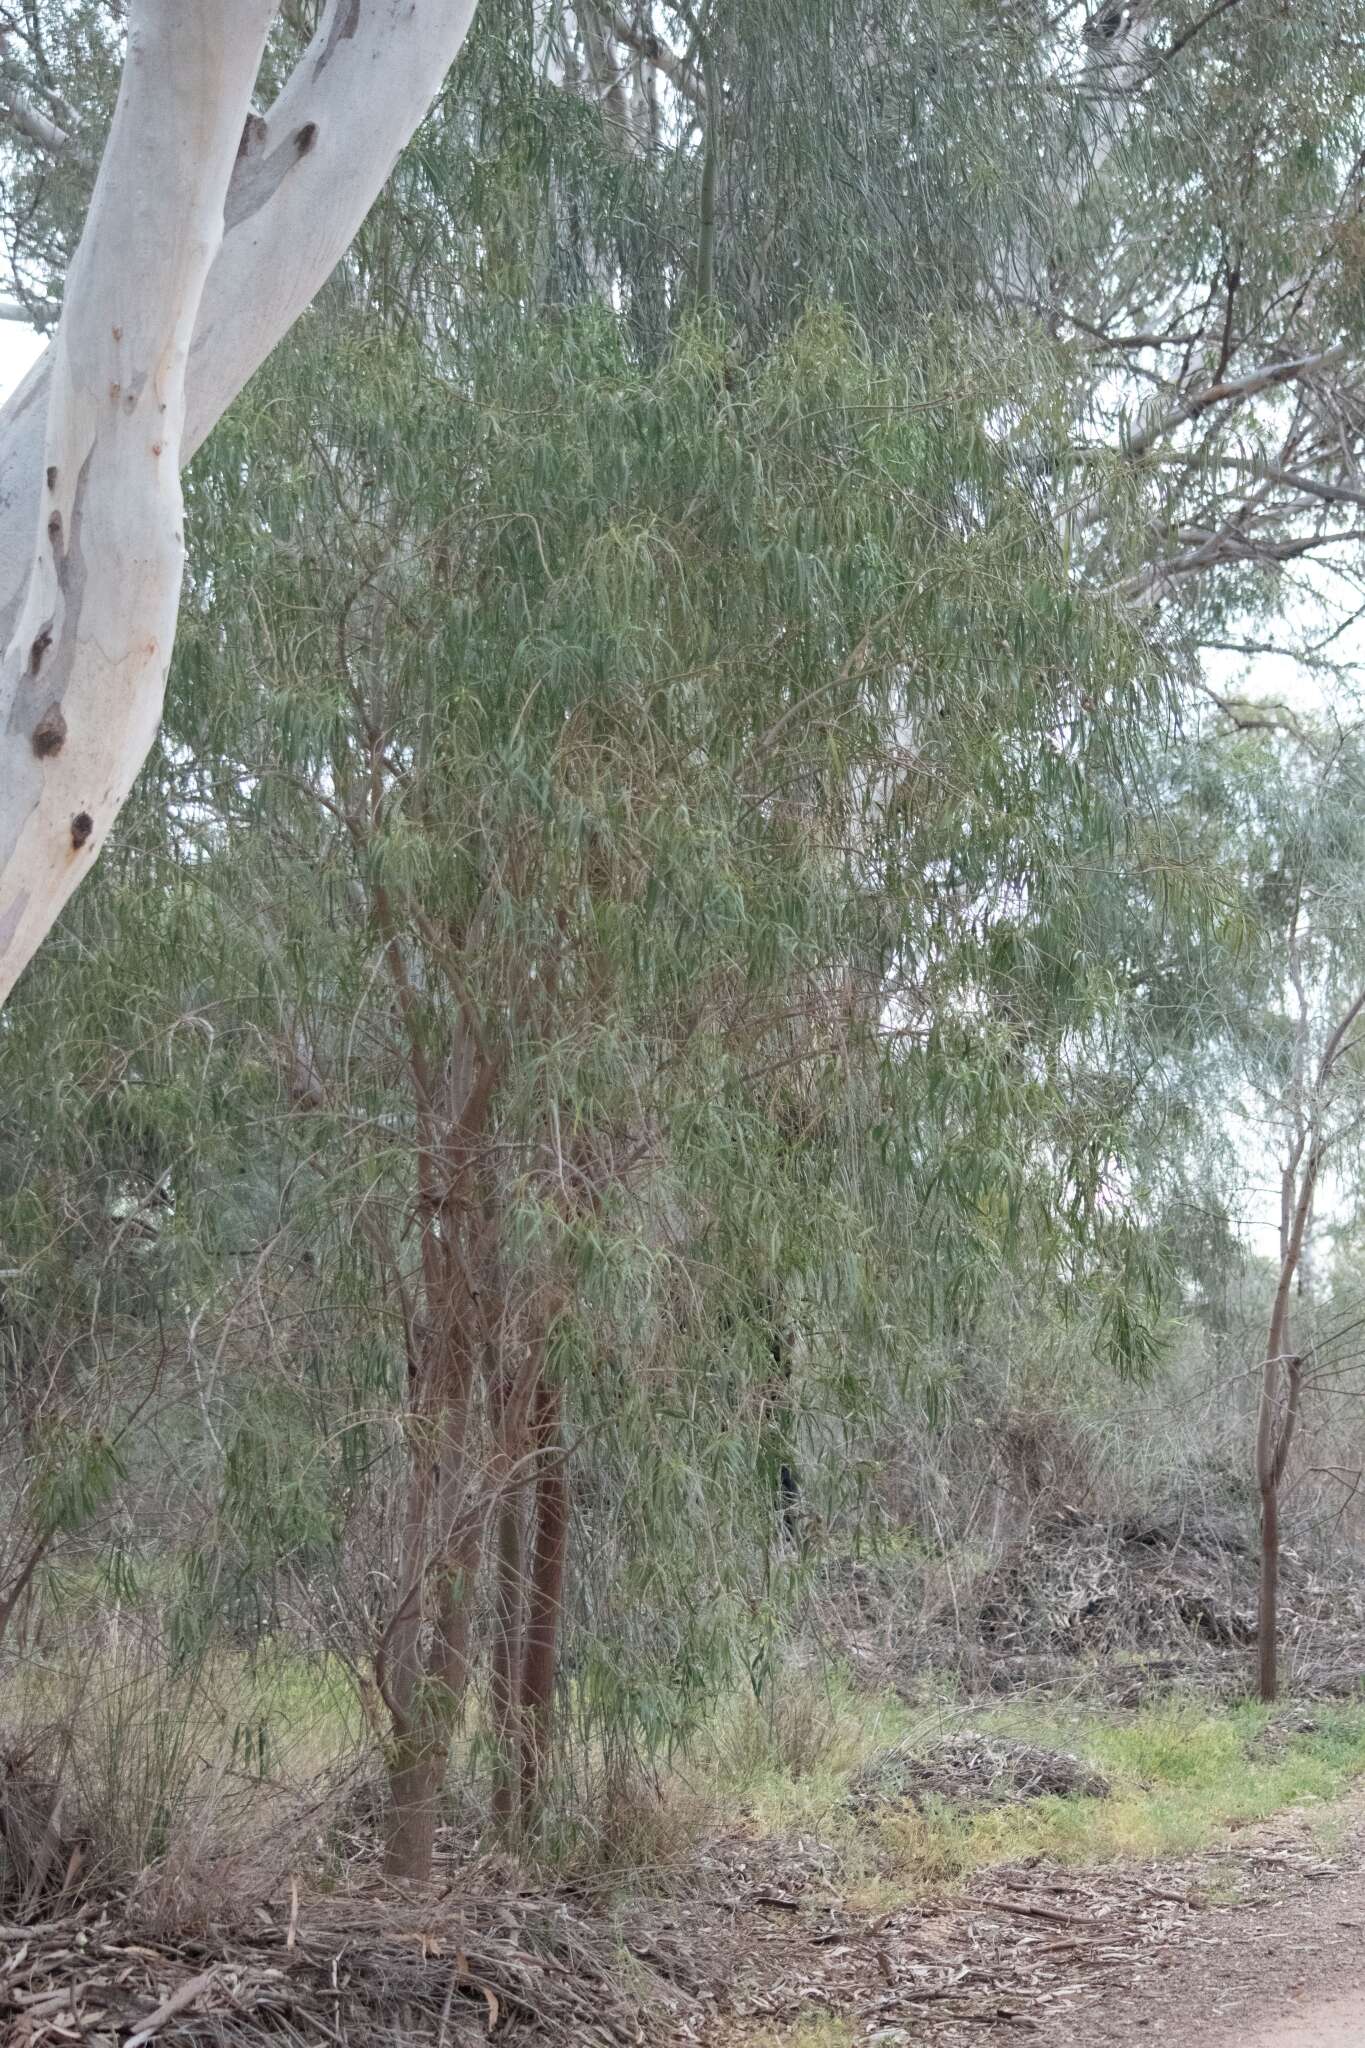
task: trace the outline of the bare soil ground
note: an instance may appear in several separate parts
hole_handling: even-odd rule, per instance
[[[865,1921],[810,1903],[806,1930],[760,1931],[781,1908],[754,1903],[742,1943],[748,1958],[724,2010],[691,2037],[725,2048],[826,2015],[850,2022],[852,2038],[887,2048],[958,2048],[969,2041],[997,2048],[1135,2048],[1150,2041],[1202,2048],[1365,2048],[1365,1801],[1342,1813],[1342,1848],[1325,1857],[1319,1844],[1323,1815],[1291,1814],[1244,1832],[1227,1847],[1174,1864],[1066,1873],[1040,1866],[983,1872],[959,1899],[933,1900]]]
[[[1201,2043],[1201,2048],[1361,2048],[1365,2041],[1365,1865],[1362,1860],[1365,1807],[1358,1800],[1347,1816],[1351,1831],[1340,1853],[1329,1860],[1316,1852],[1308,1818],[1292,1815],[1249,1833],[1245,1843],[1202,1861],[1236,1870],[1237,1899],[1211,1902],[1156,1966],[1096,2000],[1088,2012],[1079,2010],[1069,2025],[1041,2038],[1071,2048],[1130,2048],[1137,2042]]]
[[[1238,2035],[1243,2048],[1357,2048],[1365,2038],[1365,1997],[1355,1994],[1317,2003],[1294,2018],[1275,2022],[1265,2028],[1257,2027],[1253,2033]]]

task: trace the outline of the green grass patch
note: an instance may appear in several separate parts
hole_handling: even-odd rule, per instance
[[[878,1838],[894,1869],[911,1880],[936,1884],[993,1863],[1036,1856],[1071,1867],[1125,1859],[1159,1859],[1193,1853],[1233,1830],[1292,1808],[1331,1808],[1365,1772],[1365,1703],[1315,1711],[1316,1728],[1277,1736],[1273,1711],[1247,1704],[1222,1710],[1177,1702],[1114,1718],[1080,1711],[1059,1716],[1003,1712],[973,1724],[1079,1755],[1106,1773],[1112,1788],[1110,1798],[1050,1797],[973,1812],[948,1806],[889,1814],[875,1823]]]
[[[854,1774],[869,1758],[894,1744],[932,1738],[938,1717],[913,1712],[893,1695],[859,1692],[838,1672],[788,1674],[765,1698],[737,1697],[716,1716],[698,1758],[707,1765],[713,1795],[725,1806],[737,1807],[760,1835],[804,1829],[839,1832],[839,1818]]]
[[[767,1703],[736,1707],[716,1726],[717,1792],[740,1808],[757,1835],[812,1831],[841,1850],[851,1891],[880,1899],[892,1891],[946,1887],[976,1868],[1033,1856],[1068,1866],[1174,1857],[1198,1851],[1238,1828],[1295,1808],[1320,1811],[1322,1833],[1330,1836],[1336,1806],[1365,1772],[1365,1700],[1296,1710],[1176,1700],[1122,1713],[1077,1704],[971,1709],[945,1701],[940,1709],[910,1709],[895,1699],[861,1695],[839,1680],[802,1677]],[[892,1745],[927,1751],[943,1736],[963,1727],[1072,1753],[1104,1773],[1112,1788],[1109,1798],[1047,1797],[989,1808],[932,1802],[922,1812],[908,1803],[857,1814],[848,1803],[850,1785],[861,1765]]]

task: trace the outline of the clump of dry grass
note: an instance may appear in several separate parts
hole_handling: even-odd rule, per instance
[[[145,1630],[67,1648],[54,1660],[29,1659],[0,1675],[0,1895],[11,1919],[51,1909],[53,1899],[113,1890],[147,1926],[166,1928],[230,1915],[233,1899],[267,1888],[281,1870],[316,1865],[324,1854],[328,1820],[354,1773],[368,1762],[365,1732],[353,1695],[336,1666],[279,1655],[253,1659],[225,1653],[178,1662]]]

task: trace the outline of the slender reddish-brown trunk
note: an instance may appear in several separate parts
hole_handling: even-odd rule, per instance
[[[426,1883],[432,1870],[440,1799],[447,1759],[432,1743],[396,1743],[389,1770],[389,1810],[384,1865],[387,1876]]]
[[[1256,1472],[1260,1503],[1260,1562],[1257,1621],[1258,1694],[1263,1703],[1273,1703],[1278,1693],[1278,1594],[1280,1555],[1279,1490],[1295,1426],[1299,1385],[1298,1359],[1289,1361],[1290,1395],[1282,1423],[1278,1417],[1283,1371],[1290,1340],[1290,1301],[1312,1204],[1320,1154],[1306,1111],[1309,1014],[1299,960],[1297,916],[1290,940],[1288,970],[1299,997],[1299,1017],[1295,1043],[1291,1096],[1295,1132],[1282,1174],[1279,1236],[1280,1266],[1269,1323],[1257,1421]]]
[[[490,1254],[488,1206],[480,1198],[479,1157],[499,1072],[461,1032],[439,1078],[422,1029],[421,1009],[386,890],[376,887],[372,908],[408,1042],[408,1063],[417,1117],[416,1173],[425,1331],[409,1338],[409,1474],[398,1598],[376,1652],[376,1680],[391,1719],[390,1799],[385,1859],[388,1874],[422,1880],[430,1875],[439,1802],[469,1679],[472,1598],[481,1559],[487,1478],[472,1444],[479,1365],[489,1333],[478,1285]],[[382,805],[382,775],[378,741],[371,745],[371,805],[377,819]]]
[[[1289,1251],[1293,1192],[1286,1173],[1281,1232],[1281,1272],[1271,1316],[1258,1410],[1256,1449],[1256,1471],[1260,1505],[1260,1545],[1257,1629],[1258,1694],[1263,1703],[1273,1703],[1278,1693],[1278,1590],[1280,1550],[1279,1499],[1278,1417],[1284,1345],[1288,1334],[1288,1304],[1292,1270]]]
[[[1261,1487],[1261,1548],[1258,1611],[1258,1692],[1262,1703],[1273,1703],[1278,1697],[1278,1582],[1280,1546],[1278,1490],[1273,1484]]]
[[[1281,1264],[1270,1319],[1258,1412],[1256,1444],[1256,1472],[1260,1503],[1260,1566],[1257,1621],[1258,1694],[1263,1703],[1272,1703],[1278,1695],[1278,1594],[1280,1555],[1279,1493],[1295,1431],[1301,1394],[1302,1360],[1287,1355],[1290,1338],[1290,1300],[1313,1202],[1322,1149],[1304,1128],[1282,1175],[1280,1240]],[[1283,1374],[1287,1374],[1288,1392],[1282,1420],[1278,1417]]]
[[[519,1749],[520,1692],[525,1606],[523,1507],[520,1492],[508,1487],[500,1501],[497,1516],[495,1618],[491,1685],[494,1735],[498,1749],[492,1804],[494,1822],[505,1831],[512,1827],[517,1814],[517,1761]]]
[[[494,1421],[497,1449],[495,1475],[496,1486],[494,1623],[491,1662],[491,1705],[493,1732],[497,1750],[492,1805],[494,1821],[504,1831],[511,1831],[517,1816],[520,1698],[525,1606],[524,1496],[530,1368],[524,1357],[516,1369],[500,1358],[489,1372],[494,1391]]]
[[[1293,1356],[1285,1361],[1289,1391],[1277,1438],[1274,1432],[1274,1418],[1278,1397],[1278,1357],[1274,1376],[1267,1372],[1262,1391],[1260,1423],[1258,1429],[1258,1476],[1261,1505],[1261,1547],[1258,1604],[1258,1690],[1261,1701],[1272,1704],[1278,1696],[1278,1596],[1280,1549],[1279,1493],[1295,1432],[1301,1399],[1302,1360]]]
[[[388,1875],[425,1881],[430,1875],[439,1809],[452,1743],[464,1704],[469,1675],[469,1630],[472,1592],[479,1563],[479,1532],[472,1512],[467,1518],[471,1525],[460,1531],[434,1570],[440,1581],[433,1605],[431,1645],[408,1692],[401,1722],[396,1718],[389,1773],[389,1812],[384,1866]]]
[[[534,1526],[524,1633],[521,1685],[521,1814],[524,1827],[532,1825],[540,1803],[550,1751],[553,1705],[567,1556],[569,1505],[568,1478],[561,1436],[562,1390],[542,1377],[535,1396],[534,1439],[540,1464],[536,1480],[533,1505]]]
[[[471,1353],[451,1289],[440,1322],[419,1363],[418,1408],[412,1419],[411,1463],[404,1526],[402,1577],[398,1599],[376,1656],[376,1676],[392,1722],[385,1866],[389,1875],[425,1880],[430,1874],[440,1796],[468,1681],[470,1608],[481,1548],[480,1515],[470,1445],[472,1382]]]
[[[1271,1312],[1259,1405],[1256,1444],[1256,1473],[1261,1505],[1261,1550],[1258,1607],[1258,1685],[1261,1700],[1272,1703],[1278,1691],[1277,1644],[1280,1541],[1279,1492],[1292,1445],[1301,1403],[1303,1360],[1290,1354],[1290,1300],[1314,1206],[1317,1182],[1329,1141],[1324,1134],[1323,1101],[1341,1055],[1354,1042],[1353,1033],[1365,1010],[1365,989],[1359,992],[1339,1020],[1328,1039],[1310,1089],[1306,1063],[1309,1020],[1308,1002],[1299,961],[1297,923],[1290,936],[1288,972],[1299,996],[1300,1016],[1291,1099],[1293,1116],[1292,1144],[1282,1173],[1280,1235],[1281,1264]],[[1277,1424],[1283,1370],[1288,1381],[1283,1420]]]

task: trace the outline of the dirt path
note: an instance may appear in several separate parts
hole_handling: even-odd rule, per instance
[[[1045,2024],[1032,2035],[1042,2048],[1132,2048],[1159,2041],[1173,2048],[1365,2048],[1365,1801],[1358,1799],[1340,1815],[1344,1838],[1329,1858],[1320,1853],[1321,1815],[1291,1815],[1246,1833],[1235,1849],[1219,1852],[1214,1862],[1212,1899],[1195,1924],[1183,1926],[1167,1954],[1122,1978],[1055,2028]],[[1224,1899],[1215,1870],[1220,1862],[1239,1898]]]
[[[1214,2020],[1206,2048],[1365,2048],[1365,1870],[1360,1870],[1364,1844],[1358,1832],[1348,1852],[1352,1866],[1339,1875],[1314,1878],[1277,1901],[1267,1901],[1246,1915],[1246,1925],[1217,1972],[1203,1972],[1184,1959],[1162,1987],[1162,2019],[1141,2038],[1203,2042],[1205,2025]],[[1137,2036],[1120,2032],[1112,2037],[1126,2045]]]
[[[1365,2048],[1365,1795],[1338,1813],[1296,1812],[1234,1834],[1218,1849],[1172,1864],[1066,1872],[1036,1863],[982,1873],[957,1897],[933,1897],[880,1916],[854,1913],[842,1904],[813,1844],[786,1844],[784,1859],[728,1863],[728,1981],[701,2036],[710,2048],[744,2048],[827,2018],[845,2023],[852,2041],[894,2048],[1143,2048]]]
[[[1310,2012],[1266,2030],[1259,2030],[1243,2039],[1246,2048],[1360,2048],[1365,2041],[1365,1999],[1349,1998],[1315,2006]]]

